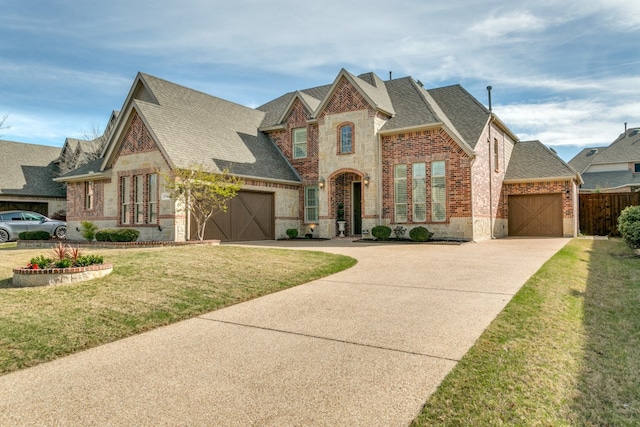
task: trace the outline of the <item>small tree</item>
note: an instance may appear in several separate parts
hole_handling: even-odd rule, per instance
[[[163,175],[165,182],[165,187],[176,201],[180,202],[195,219],[197,226],[199,240],[203,240],[207,221],[218,213],[227,211],[227,202],[235,197],[244,183],[242,179],[230,174],[228,168],[219,173],[213,173],[206,171],[202,165],[194,165],[187,169],[177,169],[173,171],[173,176]]]

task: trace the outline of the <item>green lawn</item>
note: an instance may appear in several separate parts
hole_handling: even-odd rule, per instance
[[[636,426],[640,424],[640,259],[620,240],[601,241],[574,239],[542,267],[524,286],[429,399],[412,426],[486,426],[490,425],[527,426]]]
[[[348,257],[317,252],[234,247],[230,246],[197,246],[145,249],[113,249],[87,250],[84,252],[103,255],[106,262],[114,264],[113,272],[105,277],[82,283],[36,288],[12,288],[12,268],[26,265],[33,256],[51,254],[47,249],[16,249],[14,242],[0,247],[0,374],[4,374],[141,332],[304,283],[353,266],[356,261]]]

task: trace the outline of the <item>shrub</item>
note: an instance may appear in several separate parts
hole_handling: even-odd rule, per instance
[[[94,236],[97,241],[105,242],[110,241],[109,238],[111,230],[109,229],[105,229],[97,231],[96,230],[95,236]]]
[[[37,265],[39,269],[47,268],[54,261],[50,258],[48,258],[43,255],[39,255],[39,256],[32,258],[31,257],[30,263],[32,266]]]
[[[412,240],[418,242],[423,242],[427,241],[431,239],[433,235],[433,233],[431,232],[426,228],[422,226],[418,226],[410,230],[409,235],[411,239]]]
[[[93,223],[89,221],[82,221],[81,224],[81,234],[87,241],[91,241],[95,238],[95,234],[97,230],[97,226]]]
[[[287,229],[286,232],[287,236],[291,239],[294,239],[298,237],[298,230],[293,228],[289,228],[291,229]]]
[[[95,237],[97,241],[112,242],[132,242],[137,240],[139,236],[139,231],[134,229],[122,228],[124,229],[108,229],[100,230],[95,233]]]
[[[57,268],[68,268],[72,266],[73,265],[73,261],[69,258],[65,258],[63,259],[57,260],[54,262],[54,266]]]
[[[95,255],[83,255],[78,257],[74,264],[78,266],[79,267],[83,267],[96,264],[102,264],[103,262],[103,256]]]
[[[46,231],[27,231],[19,233],[19,239],[22,240],[49,240],[51,237],[50,233]]]
[[[629,206],[624,209],[618,219],[618,229],[624,241],[633,249],[640,248],[640,206]]]
[[[381,226],[376,226],[372,228],[371,232],[372,236],[379,240],[387,240],[390,236],[392,231],[390,227],[379,225]]]

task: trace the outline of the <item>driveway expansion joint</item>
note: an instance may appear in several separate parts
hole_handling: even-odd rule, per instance
[[[279,329],[247,324],[216,319],[207,318],[198,316],[197,319],[212,322],[261,330],[286,334],[335,342],[339,343],[352,345],[406,354],[441,360],[456,362],[456,363],[460,361],[460,359],[451,358],[423,353],[404,350],[394,348],[361,343],[333,338],[314,335],[296,332]]]
[[[331,280],[319,279],[318,281],[341,284],[355,284],[367,286],[373,286],[390,288],[409,289],[436,291],[456,292],[463,293],[470,293],[490,295],[495,295],[511,297],[515,296],[515,293],[495,292],[483,291],[462,289],[450,288],[429,287],[417,286],[412,286],[389,284],[384,284],[365,282],[360,282],[340,280]]]

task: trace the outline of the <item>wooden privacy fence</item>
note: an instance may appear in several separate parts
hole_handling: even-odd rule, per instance
[[[579,212],[580,232],[586,235],[599,235],[620,236],[617,227],[617,220],[621,212],[625,207],[635,205],[640,205],[640,193],[600,193],[596,194],[579,194]]]

